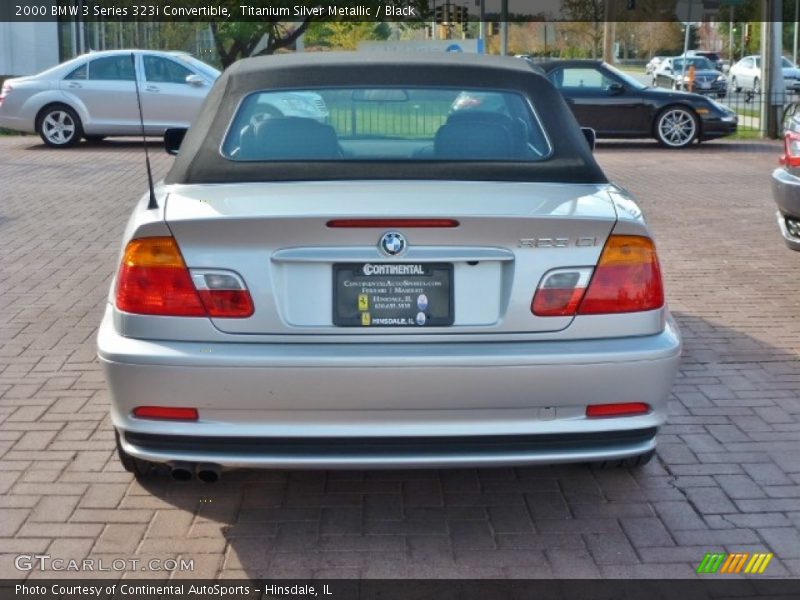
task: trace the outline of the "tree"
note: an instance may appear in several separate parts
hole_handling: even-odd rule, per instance
[[[291,46],[306,32],[313,21],[313,17],[307,16],[299,20],[294,14],[294,7],[299,4],[296,0],[273,0],[268,4],[270,15],[259,15],[257,21],[233,21],[241,12],[239,0],[222,0],[219,4],[226,7],[234,19],[227,21],[211,22],[211,29],[217,51],[223,68],[242,58],[258,55],[268,55]],[[427,17],[430,11],[427,0],[390,0],[386,2],[379,0],[341,0],[335,4],[340,8],[357,7],[369,8],[372,15],[376,15],[378,10],[388,4],[395,5],[411,6],[421,18]],[[330,2],[307,2],[302,4],[307,10],[319,6],[325,16]],[[355,19],[341,21],[355,26],[360,23]],[[358,27],[353,27],[351,32],[358,31]],[[371,21],[377,26],[380,21]]]
[[[571,40],[579,43],[582,49],[588,49],[592,58],[597,58],[600,53],[603,40],[603,30],[605,14],[603,0],[562,0],[562,11],[567,21],[573,21],[562,28],[562,32]]]
[[[264,21],[256,22],[211,22],[210,26],[214,40],[223,68],[242,58],[258,55],[264,55],[273,54],[278,50],[292,45],[307,29],[311,22],[310,16],[299,22],[282,22],[279,17],[267,17]]]
[[[307,30],[305,39],[307,47],[320,47],[333,49],[350,50],[356,49],[358,42],[365,40],[385,40],[389,38],[391,30],[386,23],[362,22],[326,22],[318,21],[310,24]]]

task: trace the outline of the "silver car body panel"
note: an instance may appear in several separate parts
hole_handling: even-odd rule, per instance
[[[181,53],[158,51],[126,50],[114,50],[87,53],[35,75],[5,80],[13,89],[0,106],[0,127],[31,133],[36,133],[36,117],[44,107],[54,103],[65,104],[73,108],[80,118],[84,133],[91,135],[137,135],[140,131],[138,108],[136,102],[134,80],[65,80],[68,75],[88,62],[103,57],[134,54],[136,58],[136,71],[140,88],[146,134],[161,135],[168,128],[187,128],[198,111],[214,80],[212,76],[213,70],[199,70],[190,62],[177,60]],[[175,61],[202,79],[202,84],[198,85],[148,82],[143,69],[143,57],[147,55]]]
[[[338,468],[526,464],[615,459],[642,454],[654,448],[653,434],[595,445],[480,449],[470,452],[410,449],[404,453],[340,452],[333,448],[300,451],[204,447],[203,440],[241,439],[276,440],[381,438],[386,440],[488,438],[495,436],[562,436],[653,431],[665,421],[667,400],[679,361],[681,340],[666,308],[638,313],[568,317],[535,317],[530,308],[534,291],[547,270],[567,266],[595,266],[609,233],[649,236],[640,209],[624,190],[612,185],[477,182],[363,181],[158,186],[159,209],[149,210],[144,196],[128,222],[122,247],[134,237],[174,235],[188,267],[234,269],[248,286],[257,310],[250,319],[155,317],[123,313],[114,306],[113,285],[98,338],[98,354],[112,393],[112,419],[126,453],[158,463],[185,460],[235,466]],[[331,265],[339,260],[384,262],[447,261],[454,263],[456,319],[452,327],[368,329],[333,327]],[[385,229],[344,229],[327,227],[329,219],[429,217],[458,219],[460,226],[452,229],[407,229],[408,255],[391,260],[377,251],[377,241]],[[201,416],[197,423],[134,419],[131,410],[140,405],[197,407]],[[587,404],[646,401],[653,410],[640,416],[591,419],[584,416]],[[148,435],[198,439],[187,449],[140,442]]]
[[[787,246],[793,250],[800,251],[800,237],[791,234],[785,221],[787,216],[800,221],[800,179],[784,167],[774,169],[772,176],[772,187],[773,197],[777,205],[776,217],[780,232]]]

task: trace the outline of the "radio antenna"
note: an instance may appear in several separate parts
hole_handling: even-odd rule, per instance
[[[148,209],[157,209],[158,205],[155,194],[151,167],[145,133],[145,129],[143,115],[140,92],[136,67],[135,55],[132,51],[131,58],[133,66],[135,87],[139,115],[141,136],[144,149],[147,176],[149,189],[149,196]]]

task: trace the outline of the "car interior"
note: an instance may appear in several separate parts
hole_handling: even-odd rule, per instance
[[[378,131],[359,133],[338,130],[326,117],[288,116],[273,104],[264,103],[263,99],[255,102],[244,103],[231,128],[222,149],[223,155],[232,160],[241,161],[318,160],[542,160],[549,152],[549,143],[538,125],[531,127],[529,111],[517,117],[506,108],[489,110],[478,108],[450,110],[449,114],[435,115],[441,124],[424,134],[393,135]]]

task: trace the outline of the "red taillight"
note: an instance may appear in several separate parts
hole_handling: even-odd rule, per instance
[[[800,133],[793,131],[787,131],[784,137],[784,153],[780,159],[780,163],[789,167],[800,167]]]
[[[568,269],[559,269],[546,273],[538,287],[531,304],[531,311],[538,316],[573,316],[582,299],[592,272],[592,268],[570,268]]]
[[[192,281],[189,271],[186,267],[176,242],[173,237],[150,237],[131,240],[126,248],[117,278],[116,293],[116,306],[121,311],[139,314],[170,316],[206,316],[206,312]]]
[[[586,417],[605,417],[628,416],[646,414],[651,410],[648,404],[640,402],[630,402],[628,403],[620,403],[589,405],[586,409]]]
[[[180,420],[187,420],[194,421],[198,420],[198,412],[196,408],[178,407],[140,406],[133,409],[133,415],[138,418],[149,419]]]
[[[335,219],[327,222],[327,226],[331,228],[453,228],[459,226],[459,221],[452,219],[443,219],[439,218],[433,219],[401,218],[374,218],[372,219]]]
[[[583,315],[647,311],[662,307],[664,303],[663,287],[660,269],[654,245],[651,239],[643,236],[619,235],[611,235],[606,243],[588,288],[578,310],[578,314]]]
[[[185,265],[179,248],[174,238],[165,236],[135,239],[128,243],[117,278],[116,291],[116,305],[119,310],[130,313],[162,316],[240,318],[248,317],[253,314],[253,304],[249,293],[237,276],[223,272],[199,271],[193,275]]]

